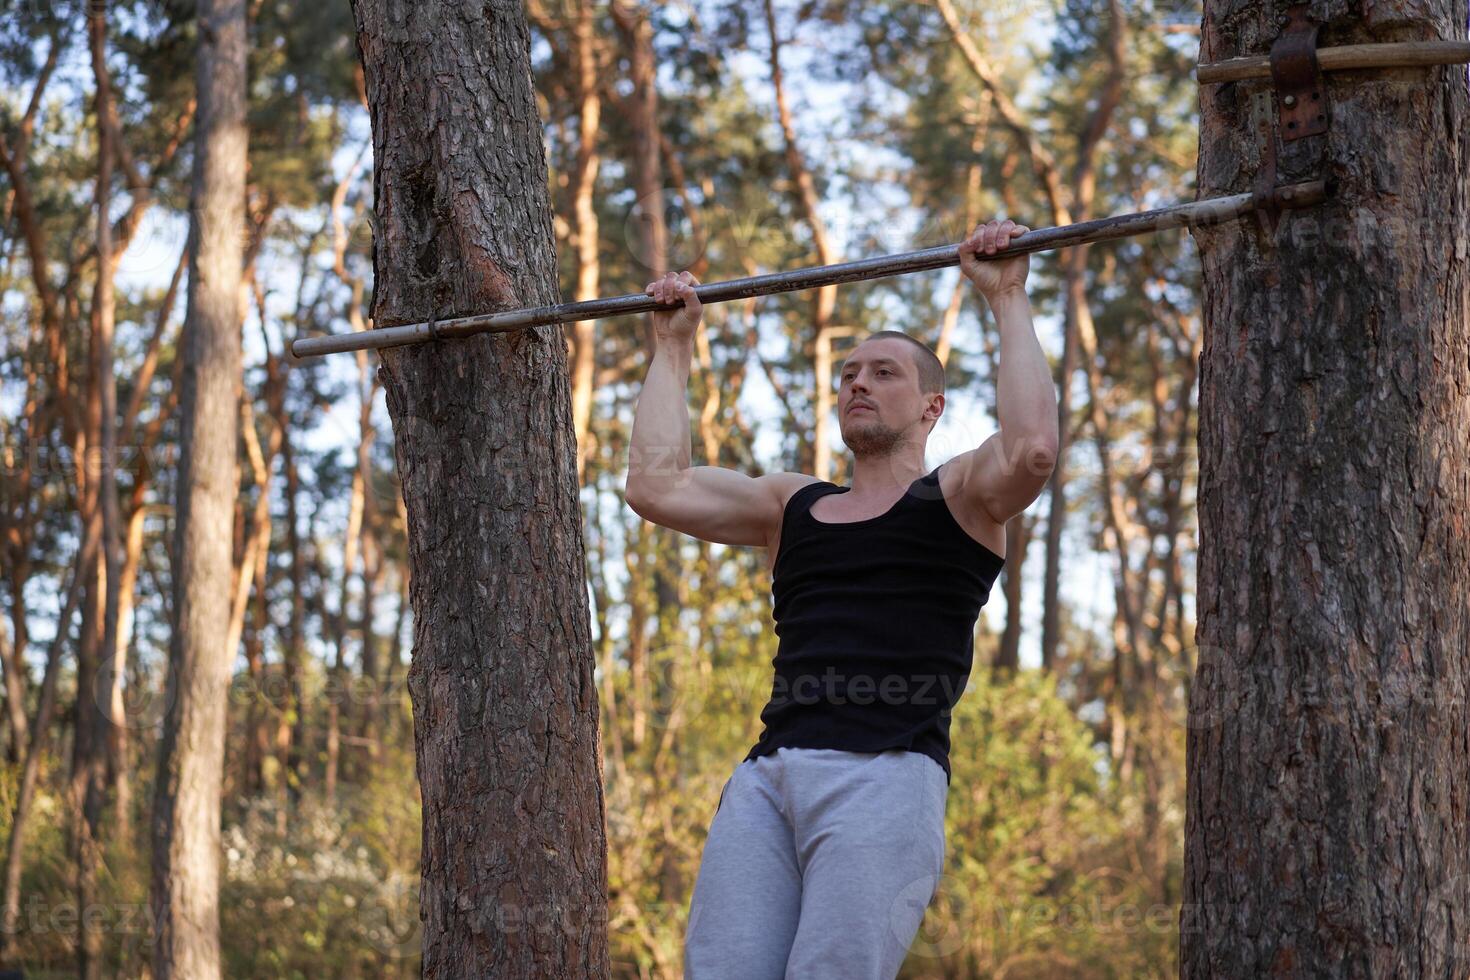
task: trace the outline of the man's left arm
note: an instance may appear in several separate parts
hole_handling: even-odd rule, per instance
[[[1058,404],[1051,370],[1035,333],[1025,284],[1029,256],[1022,254],[1010,259],[981,261],[972,256],[979,251],[991,256],[1003,251],[1010,238],[1027,230],[1024,226],[993,221],[977,229],[974,237],[965,243],[970,255],[961,268],[984,296],[994,316],[999,334],[999,357],[996,413],[1000,429],[976,449],[958,458],[964,475],[963,498],[973,506],[980,507],[1000,525],[1026,509],[1040,494],[1056,465],[1059,441]]]

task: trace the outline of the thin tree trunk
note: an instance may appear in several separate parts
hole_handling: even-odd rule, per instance
[[[634,134],[633,178],[638,198],[641,254],[636,257],[655,279],[669,270],[668,234],[664,214],[664,188],[656,79],[657,66],[650,9],[629,0],[616,0],[608,7],[627,47],[633,93],[620,104]],[[672,601],[673,583],[683,576],[678,571],[670,572],[656,557],[679,552],[677,535],[666,528],[652,524],[640,530],[640,541],[649,548],[650,559],[639,564],[637,575],[629,578],[628,591],[631,601],[648,611],[646,591],[652,591],[652,618],[657,620]],[[634,743],[640,746],[646,734],[647,708],[659,700],[661,678],[652,670],[645,638],[640,634],[629,642],[629,667],[639,686],[634,705]],[[650,357],[653,347],[651,319],[645,321],[645,351]]]
[[[257,493],[251,518],[249,538],[238,569],[236,599],[227,636],[227,649],[235,651],[234,644],[242,635],[252,688],[246,720],[246,746],[243,784],[250,793],[260,791],[262,780],[261,767],[267,742],[260,714],[264,678],[263,645],[267,622],[266,595],[272,527],[269,504],[271,476],[282,438],[281,429],[273,425],[264,447],[260,445],[251,398],[247,396],[241,400],[241,427]],[[245,631],[245,617],[251,613],[251,596],[255,598],[253,628]]]
[[[329,695],[326,700],[327,718],[324,793],[329,803],[336,799],[339,774],[343,705],[347,673],[344,654],[349,626],[350,582],[358,561],[363,516],[365,505],[365,475],[360,465],[354,472],[349,499],[347,528],[344,536],[342,572],[337,610],[332,618],[333,660],[329,668]],[[360,428],[359,449],[365,435]]]
[[[177,404],[177,385],[169,385],[160,411],[144,428],[133,456],[138,460],[128,507],[118,594],[118,624],[110,698],[111,706],[113,747],[109,752],[108,784],[114,796],[114,832],[119,840],[132,842],[132,720],[126,717],[125,686],[133,630],[138,571],[143,551],[148,492],[153,484],[153,472],[148,462],[162,430],[163,421],[171,417]],[[119,447],[132,446],[142,407],[156,370],[159,355],[188,261],[188,247],[184,247],[158,311],[153,330],[142,363],[133,378],[134,388],[120,420]]]
[[[134,501],[129,513],[119,585],[119,620],[110,695],[115,732],[115,750],[109,754],[111,768],[107,775],[107,784],[112,790],[114,801],[114,832],[118,840],[131,842],[132,818],[130,731],[132,720],[127,717],[123,690],[132,636],[137,573],[144,545],[144,531],[148,509],[141,499],[146,486],[141,466],[134,484]]]
[[[780,43],[772,0],[764,0],[764,13],[769,42],[769,59],[778,117],[783,136],[792,194],[811,232],[818,265],[829,265],[840,261],[830,243],[825,224],[819,213],[819,198],[812,175],[798,144],[793,117],[787,101],[780,62]],[[814,411],[812,472],[820,480],[830,480],[832,470],[831,417],[833,411],[832,318],[837,296],[837,286],[831,285],[816,290],[813,299],[811,328],[813,341],[813,391]]]
[[[1005,625],[994,661],[995,668],[1014,670],[1019,669],[1019,651],[1022,628],[1022,579],[1025,556],[1029,543],[1031,529],[1029,521],[1022,515],[1018,515],[1006,523],[1006,564],[1003,575],[1003,590],[1006,600],[1006,616]]]
[[[246,155],[246,13],[243,0],[200,0],[197,66],[198,117],[191,203],[191,255],[186,317],[174,575],[174,626],[169,663],[176,691],[165,720],[154,797],[152,907],[155,925],[153,968],[154,980],[207,980],[221,976],[218,912],[220,801],[228,684],[234,651],[222,645],[231,610],[232,544],[230,534],[237,488],[237,423],[241,381],[240,286],[242,277]]]
[[[1058,367],[1059,463],[1052,474],[1048,494],[1049,503],[1044,556],[1041,655],[1041,669],[1049,673],[1055,668],[1060,640],[1060,595],[1061,541],[1067,514],[1067,468],[1065,464],[1072,428],[1070,387],[1076,368],[1076,313],[1070,298],[1073,294],[1069,287],[1063,321],[1063,351]],[[1069,257],[1062,260],[1070,266]]]
[[[267,549],[263,549],[256,557],[253,573],[250,619],[244,632],[243,643],[250,695],[245,714],[245,748],[241,786],[246,797],[258,797],[264,790],[264,760],[270,751],[262,695],[268,689],[264,656],[264,647],[268,624],[267,598],[269,562]]]
[[[981,113],[970,145],[976,159],[966,168],[966,182],[964,234],[968,235],[978,222],[979,195],[982,187],[982,170],[979,160],[988,132],[990,97],[988,91],[981,90]],[[961,274],[956,276],[956,280],[943,316],[939,333],[933,348],[935,354],[941,364],[946,366],[952,346],[954,330],[957,325],[965,296],[971,292],[969,280]]]
[[[110,212],[114,132],[105,122],[112,114],[110,78],[105,63],[106,35],[106,5],[94,3],[89,12],[93,68],[97,87],[96,100],[99,129],[99,160],[97,186],[97,265],[95,366],[100,398],[100,491],[103,523],[102,549],[106,582],[102,661],[99,672],[98,691],[107,693],[101,702],[110,733],[119,729],[121,720],[113,711],[121,705],[113,702],[113,668],[117,662],[120,571],[120,522],[116,477],[118,455],[116,378],[113,366],[115,313],[114,260]],[[108,734],[114,751],[118,746],[115,736]]]
[[[597,701],[589,633],[565,332],[553,327],[383,352],[382,371],[408,519],[414,649],[409,675],[424,818],[421,902],[424,976],[606,976],[606,858]],[[436,0],[411,6],[356,0],[354,8],[373,124],[376,209],[374,324],[387,326],[425,318],[556,302],[557,272],[541,127],[535,108],[524,7],[508,0],[468,5]],[[498,126],[483,126],[484,105],[497,105]]]
[[[609,10],[623,38],[629,62],[629,76],[634,90],[621,104],[633,130],[634,152],[633,169],[640,233],[638,261],[648,272],[651,280],[659,278],[668,270],[668,246],[663,200],[663,184],[659,140],[658,115],[659,100],[656,84],[656,58],[650,13],[634,0],[611,0]],[[645,328],[645,351],[651,358],[654,345],[651,318]]]
[[[285,702],[281,707],[275,741],[277,755],[281,769],[281,806],[278,812],[278,831],[286,832],[289,812],[298,804],[307,773],[304,752],[304,703],[302,677],[305,657],[306,573],[305,543],[299,529],[299,475],[292,448],[289,429],[285,429],[282,450],[286,486],[287,540],[291,556],[290,578],[291,602],[287,639],[283,653],[284,690]],[[284,420],[284,406],[279,417]]]
[[[304,737],[302,674],[305,655],[306,577],[306,544],[300,532],[300,481],[292,444],[293,418],[286,404],[290,361],[271,358],[267,366],[279,365],[279,373],[268,374],[267,395],[269,408],[281,437],[281,458],[285,487],[286,539],[290,560],[289,580],[291,601],[287,631],[282,653],[283,702],[277,706],[277,725],[274,743],[280,776],[276,828],[282,835],[288,831],[290,813],[298,802],[306,777],[306,769],[303,751]],[[302,270],[296,304],[297,316],[303,316],[305,311],[304,286],[307,262],[313,245],[302,250]]]
[[[579,103],[578,142],[572,185],[577,271],[576,302],[597,298],[600,279],[599,242],[600,232],[594,197],[600,162],[598,143],[601,113],[600,87],[597,75],[596,40],[596,7],[592,0],[579,0],[573,32]],[[582,480],[590,445],[590,421],[596,362],[597,320],[586,320],[573,323],[573,418],[578,447],[578,479]]]
[[[360,625],[362,649],[361,664],[363,689],[367,692],[363,702],[358,708],[357,737],[368,750],[368,763],[374,766],[380,759],[382,742],[379,723],[385,691],[386,672],[381,663],[378,639],[375,628],[376,601],[387,570],[375,527],[365,527],[363,533],[363,595]]]
[[[29,643],[28,631],[25,624],[26,615],[24,603],[20,600],[29,576],[29,570],[16,568],[10,577],[12,601],[11,618],[13,642],[0,649],[0,669],[3,673],[5,692],[5,716],[8,739],[5,756],[8,762],[20,762],[29,735],[25,709],[30,682],[24,659]]]
[[[353,478],[343,552],[344,558],[335,634],[334,660],[331,669],[332,693],[328,700],[327,753],[325,785],[328,800],[334,800],[341,772],[341,746],[344,729],[360,728],[371,716],[371,706],[358,706],[348,695],[349,673],[344,666],[344,650],[352,619],[348,612],[351,579],[362,555],[360,608],[358,622],[360,628],[359,667],[364,681],[372,681],[374,672],[371,641],[371,575],[366,554],[372,517],[370,510],[371,479],[370,452],[375,435],[370,416],[378,384],[371,379],[371,362],[367,350],[355,352],[358,373],[359,432],[356,453],[357,466]],[[334,241],[334,269],[340,280],[352,290],[347,309],[350,324],[356,332],[368,329],[361,309],[366,286],[360,277],[349,273],[346,263],[347,232],[340,219],[340,210],[365,154],[361,154],[337,187],[332,202]],[[356,722],[345,706],[359,711]]]
[[[79,604],[85,581],[95,565],[101,527],[84,517],[81,544],[72,572],[72,579],[56,623],[56,632],[49,648],[39,693],[35,723],[30,726],[31,736],[26,751],[7,844],[0,926],[0,962],[13,963],[16,958],[16,938],[20,932],[18,919],[25,836],[40,772],[40,762],[45,752],[55,707],[61,655],[73,616]]]
[[[95,320],[100,309],[94,296],[90,342],[90,369],[87,373],[82,426],[75,442],[76,458],[83,461],[77,473],[79,510],[99,540],[98,552],[85,576],[80,634],[77,655],[71,774],[68,797],[71,832],[69,843],[74,885],[79,909],[94,904],[100,864],[100,831],[103,787],[106,765],[106,724],[95,693],[99,688],[99,665],[102,655],[107,585],[106,564],[102,551],[104,531],[97,454],[101,436],[102,418],[96,348],[101,336]],[[83,930],[76,948],[78,975],[91,980],[100,975],[101,936],[96,930]]]
[[[1286,183],[1316,172],[1336,176],[1336,195],[1318,208],[1286,217],[1273,235],[1246,221],[1195,232],[1203,266],[1205,331],[1200,380],[1199,678],[1191,693],[1181,960],[1181,977],[1307,976],[1324,978],[1465,977],[1470,968],[1470,766],[1470,459],[1470,111],[1463,66],[1404,69],[1401,83],[1352,72],[1326,75],[1330,131],[1283,146],[1277,178]],[[1203,93],[1198,188],[1202,197],[1250,190],[1257,158],[1248,89],[1225,97],[1227,86]],[[1382,0],[1363,8],[1341,8],[1332,22],[1334,44],[1368,43],[1384,36],[1464,37],[1464,2]],[[1266,53],[1277,30],[1271,6],[1206,0],[1201,62]]]
[[[106,121],[112,95],[105,63],[106,5],[95,5],[88,10],[88,33],[96,92],[96,117],[98,121],[98,161],[95,200],[97,211],[97,277],[92,299],[89,386],[86,404],[87,453],[79,457],[86,472],[85,513],[100,526],[100,549],[94,575],[89,576],[78,659],[71,801],[73,821],[72,850],[78,908],[87,909],[97,903],[102,851],[101,829],[110,736],[111,676],[117,633],[119,562],[116,478],[116,382],[112,366],[115,309],[110,215],[113,145]],[[86,980],[101,978],[105,933],[83,922],[76,947],[78,975]]]

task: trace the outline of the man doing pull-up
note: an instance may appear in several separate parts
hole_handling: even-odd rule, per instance
[[[688,980],[810,978],[893,980],[939,883],[944,863],[950,715],[971,669],[974,625],[1005,560],[1005,524],[1037,498],[1054,468],[1058,442],[1057,402],[1050,369],[1033,330],[1025,283],[1029,258],[996,256],[1026,227],[994,220],[978,226],[961,247],[961,270],[988,302],[999,329],[998,431],[974,448],[924,473],[925,442],[945,407],[943,366],[928,346],[895,330],[872,334],[842,364],[837,405],[841,437],[854,456],[849,487],[785,471],[754,478],[719,466],[692,466],[686,388],[701,308],[691,273],[671,273],[646,287],[659,302],[684,305],[652,313],[657,345],[635,412],[626,495],[631,509],[650,521],[715,543],[767,547],[777,648],[772,695],[761,714],[764,731],[724,785],[704,848],[690,908],[683,960]]]

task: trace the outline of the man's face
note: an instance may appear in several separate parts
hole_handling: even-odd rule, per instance
[[[888,455],[900,442],[917,439],[921,443],[926,439],[929,427],[942,411],[942,395],[925,396],[922,392],[917,368],[908,343],[896,338],[879,338],[861,343],[843,363],[838,394],[839,425],[843,441],[855,455]]]

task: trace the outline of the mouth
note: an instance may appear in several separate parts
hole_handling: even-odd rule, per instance
[[[848,413],[851,414],[862,410],[873,411],[872,407],[867,405],[859,404],[857,405],[849,406]]]

